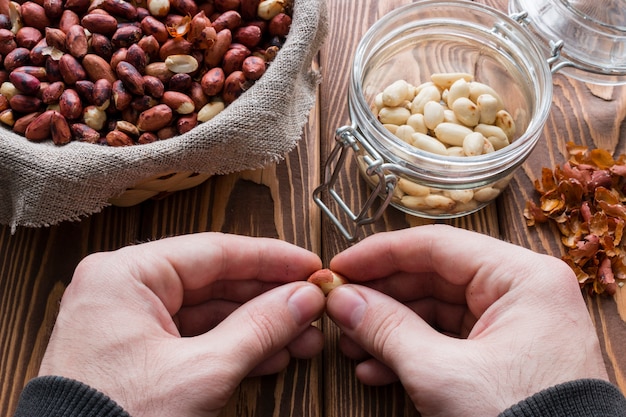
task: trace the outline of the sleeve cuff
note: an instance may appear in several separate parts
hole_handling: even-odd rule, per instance
[[[105,417],[131,417],[118,404],[104,394],[78,381],[58,376],[45,376],[32,379],[25,387],[20,397],[14,417],[75,417],[82,416]]]
[[[566,416],[570,417],[583,416],[626,417],[626,398],[616,386],[604,380],[590,379],[581,379],[557,385],[539,392],[504,411],[498,417],[561,417]]]

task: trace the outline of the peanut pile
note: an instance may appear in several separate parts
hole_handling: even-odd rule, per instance
[[[51,140],[58,145],[68,144],[71,140],[113,146],[123,146],[149,143],[182,134],[211,119],[236,99],[262,76],[284,42],[291,25],[292,0],[139,0],[131,2],[123,0],[52,0],[14,1],[0,0],[0,122],[33,142]]]
[[[406,143],[421,150],[440,155],[456,157],[472,157],[497,151],[507,146],[515,139],[516,127],[513,117],[504,107],[503,100],[492,87],[474,80],[470,73],[438,73],[432,75],[430,81],[415,86],[404,80],[400,79],[387,86],[376,96],[374,112],[386,129]],[[497,197],[508,184],[510,176],[486,186],[474,189],[447,190],[424,186],[404,177],[399,179],[393,198],[395,203],[408,209],[432,216],[452,215],[474,211]],[[364,173],[366,165],[360,156],[359,161],[360,168]],[[375,182],[375,177],[365,176],[369,180]]]

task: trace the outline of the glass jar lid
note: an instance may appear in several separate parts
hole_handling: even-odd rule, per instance
[[[558,53],[558,57],[552,65],[553,71],[558,71],[577,79],[587,82],[613,85],[626,83],[626,0],[509,0],[509,13],[520,16],[519,21],[526,25],[539,40],[540,45],[549,52],[549,56],[554,54],[554,48],[562,42],[562,47]]]

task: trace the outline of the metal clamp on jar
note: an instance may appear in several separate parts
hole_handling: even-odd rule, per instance
[[[326,162],[324,183],[314,191],[313,199],[349,241],[355,240],[361,226],[376,221],[388,205],[415,216],[434,219],[455,218],[475,212],[493,201],[507,186],[514,172],[529,156],[540,137],[548,116],[552,100],[552,74],[557,71],[588,82],[606,84],[626,84],[626,26],[611,14],[611,7],[619,8],[618,1],[514,0],[509,6],[510,16],[484,5],[462,0],[425,0],[401,7],[386,15],[371,27],[358,45],[351,70],[348,101],[351,124],[336,130],[336,145]],[[417,144],[424,133],[438,139],[440,131],[481,132],[488,136],[483,121],[465,122],[448,113],[437,126],[429,125],[425,131],[405,134],[419,128],[408,120],[424,103],[414,104],[421,90],[436,85],[440,95],[431,99],[452,113],[450,99],[451,84],[460,78],[478,93],[466,93],[475,103],[481,91],[491,91],[511,118],[511,140],[504,146],[495,145],[481,153],[460,153],[458,140],[450,140],[433,148]],[[355,155],[361,175],[372,189],[371,194],[356,214],[333,188],[349,154]],[[399,114],[394,120],[383,120],[380,97],[384,89],[395,82],[406,82],[413,93],[405,102],[385,110]],[[347,216],[352,224],[345,225],[323,200],[326,193]],[[379,196],[383,203],[375,210],[370,210]],[[590,20],[588,13],[604,12]],[[622,9],[615,9],[622,19],[626,19]],[[462,127],[448,126],[453,121]]]

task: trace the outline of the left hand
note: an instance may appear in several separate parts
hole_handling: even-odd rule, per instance
[[[252,238],[214,233],[199,233],[130,246],[113,252],[90,255],[80,263],[63,297],[60,312],[39,375],[58,375],[79,380],[109,396],[133,416],[216,416],[245,376],[276,373],[286,367],[291,357],[306,358],[319,354],[323,344],[322,333],[310,324],[323,313],[325,300],[320,288],[302,281],[322,266],[318,256],[306,250],[275,239]]]

